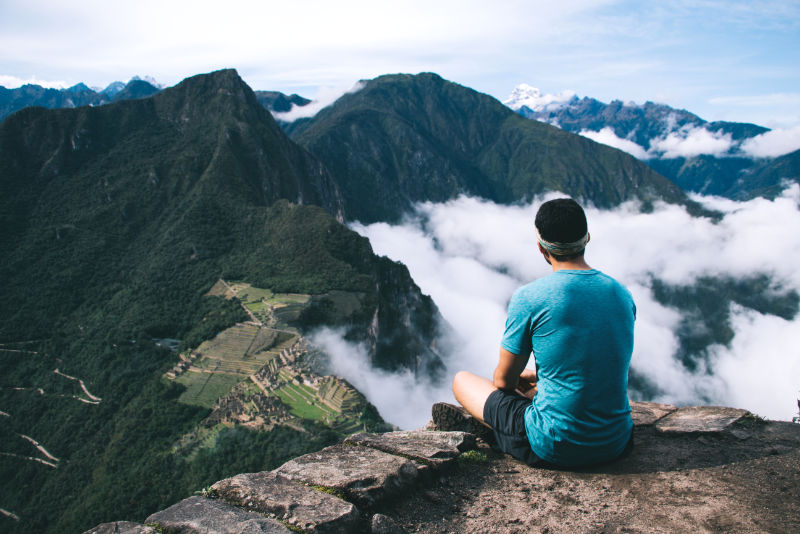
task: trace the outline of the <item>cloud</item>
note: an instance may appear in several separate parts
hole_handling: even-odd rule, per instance
[[[606,127],[599,131],[582,130],[579,134],[595,141],[624,151],[639,159],[644,160],[649,159],[650,156],[645,148],[631,140],[618,137],[611,127]]]
[[[279,121],[292,122],[301,118],[307,118],[315,116],[319,111],[332,104],[342,96],[360,91],[364,86],[364,82],[359,82],[346,88],[338,87],[321,87],[315,99],[303,106],[293,105],[289,111],[273,113],[274,118]]]
[[[663,158],[676,158],[683,157],[687,158],[702,155],[723,156],[731,150],[733,143],[731,134],[720,131],[712,132],[703,127],[684,127],[677,131],[670,132],[664,137],[652,140],[649,152]]]
[[[50,88],[61,89],[69,87],[69,84],[63,80],[53,81],[40,80],[34,76],[24,79],[14,76],[0,74],[0,85],[8,89],[17,88],[27,84],[38,85],[45,88]]]
[[[695,196],[696,200],[724,214],[720,222],[689,216],[682,207],[659,203],[651,213],[641,213],[633,202],[608,211],[587,208],[592,239],[586,258],[593,266],[617,278],[631,290],[638,307],[632,368],[660,390],[649,400],[682,404],[708,403],[738,406],[771,418],[787,420],[795,414],[800,360],[794,348],[799,344],[800,316],[789,321],[732,304],[730,322],[736,334],[729,346],[712,346],[707,366],[701,361],[696,369],[689,369],[675,357],[683,314],[681,310],[657,302],[651,289],[653,277],[669,284],[692,285],[705,276],[741,279],[761,274],[770,277],[774,293],[800,292],[800,233],[800,188],[796,185],[774,200],[757,199],[742,203],[720,198]],[[437,400],[453,402],[448,383],[456,371],[463,368],[489,377],[496,363],[508,299],[516,287],[551,272],[536,250],[532,221],[539,204],[547,199],[564,195],[550,194],[526,206],[502,206],[465,196],[443,204],[424,203],[402,225],[352,225],[360,233],[368,237],[376,253],[404,262],[421,289],[432,297],[444,316],[464,341],[447,357],[447,378],[439,387],[415,386],[409,375],[398,377],[396,392],[391,378],[376,377],[379,397],[400,397],[423,400],[406,410],[402,403],[386,404],[385,418],[408,428],[421,426],[429,417],[427,405]],[[372,382],[362,362],[343,372],[357,373],[366,385]],[[781,250],[780,262],[774,251]]]
[[[441,384],[437,385],[418,381],[410,371],[402,373],[390,373],[372,368],[366,349],[363,345],[348,342],[343,339],[343,333],[332,329],[322,329],[309,336],[313,344],[324,348],[330,359],[330,369],[333,374],[343,377],[359,390],[375,406],[386,421],[404,429],[410,429],[420,427],[430,419],[431,406],[436,400],[445,396],[448,385]]]
[[[800,125],[787,129],[775,129],[746,140],[740,145],[740,150],[748,156],[758,158],[768,158],[781,156],[795,151],[800,149]]]

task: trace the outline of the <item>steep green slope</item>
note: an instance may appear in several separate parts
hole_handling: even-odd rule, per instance
[[[108,519],[143,519],[147,514],[229,473],[270,468],[293,455],[325,445],[337,436],[317,427],[307,433],[285,428],[262,434],[239,429],[220,435],[217,446],[190,460],[170,453],[179,438],[194,427],[209,411],[177,403],[182,388],[160,378],[176,362],[176,355],[156,345],[154,338],[175,338],[196,343],[247,317],[237,305],[218,297],[202,297],[221,276],[280,291],[313,294],[342,290],[362,293],[361,307],[338,323],[350,339],[368,342],[374,363],[385,368],[437,367],[438,358],[430,348],[436,333],[438,312],[430,299],[420,294],[404,266],[373,255],[368,241],[349,230],[328,213],[341,213],[337,188],[321,164],[287,138],[233,70],[194,77],[153,97],[99,107],[62,110],[25,109],[0,124],[0,365],[0,415],[2,427],[0,506],[20,518],[0,517],[0,529],[25,532],[78,532]],[[31,437],[59,461],[52,461],[23,436]]]
[[[344,199],[346,218],[368,222],[397,219],[416,201],[443,201],[464,193],[507,203],[524,201],[539,193],[556,190],[578,197],[602,207],[609,207],[634,197],[647,202],[660,198],[669,202],[688,202],[679,188],[627,154],[545,124],[524,119],[489,96],[444,80],[435,74],[383,76],[367,82],[360,91],[346,95],[311,119],[298,121],[286,127],[292,138],[325,163],[339,185]]]
[[[734,198],[752,198],[757,196],[774,197],[782,191],[787,183],[800,183],[800,150],[772,159],[762,161],[737,183],[731,194]]]

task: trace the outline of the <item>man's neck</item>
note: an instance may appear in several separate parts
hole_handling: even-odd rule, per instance
[[[586,262],[582,256],[566,261],[557,261],[553,259],[552,254],[550,257],[550,262],[553,272],[556,272],[560,270],[590,270],[592,269]]]

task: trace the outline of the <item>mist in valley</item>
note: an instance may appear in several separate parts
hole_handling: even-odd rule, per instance
[[[593,267],[615,277],[629,288],[638,307],[630,389],[631,399],[679,404],[715,404],[739,407],[771,419],[790,420],[797,412],[796,401],[800,384],[800,314],[796,313],[800,284],[800,233],[800,186],[795,184],[774,200],[759,198],[742,203],[715,197],[693,197],[708,209],[721,213],[719,220],[691,217],[683,207],[660,203],[644,214],[636,202],[628,202],[611,211],[586,206],[591,241],[586,250],[586,260]],[[455,402],[449,389],[453,374],[463,368],[490,377],[496,363],[508,299],[517,287],[552,272],[537,250],[533,219],[540,203],[562,195],[554,192],[525,205],[503,206],[466,196],[442,204],[422,203],[400,224],[350,225],[369,239],[376,253],[405,263],[422,291],[431,296],[458,336],[440,343],[446,366],[444,377],[435,383],[411,373],[395,374],[372,370],[364,348],[347,343],[333,330],[318,332],[314,339],[331,353],[333,369],[364,393],[388,421],[403,428],[421,427],[430,417],[430,405],[437,401]]]

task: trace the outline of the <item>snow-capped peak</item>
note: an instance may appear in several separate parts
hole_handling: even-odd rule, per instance
[[[159,89],[163,89],[163,84],[158,83],[153,77],[149,76],[142,76],[136,75],[131,78],[130,82],[131,81],[144,81],[150,84]]]
[[[542,94],[539,89],[523,83],[515,87],[508,98],[502,103],[513,110],[517,111],[524,106],[535,112],[544,111],[553,111],[564,106],[577,95],[574,91],[567,90],[554,94]]]

